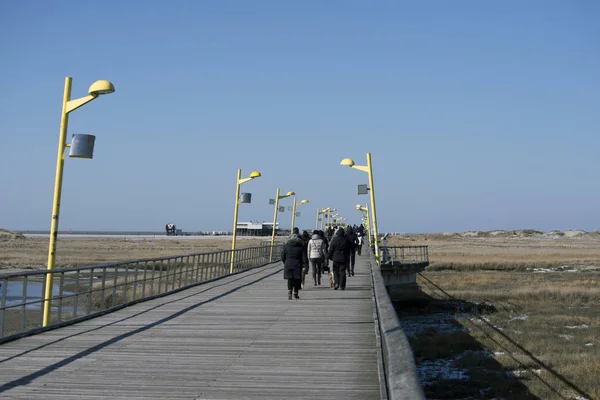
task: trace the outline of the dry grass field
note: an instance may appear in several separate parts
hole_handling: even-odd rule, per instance
[[[428,245],[431,264],[427,271],[440,270],[455,270],[459,271],[480,270],[527,271],[536,268],[558,268],[562,266],[580,266],[591,265],[600,266],[600,232],[567,231],[567,233],[535,234],[527,233],[536,231],[524,230],[526,231],[500,231],[494,235],[487,232],[471,232],[460,234],[429,234],[399,235],[390,237],[387,241],[389,246],[416,245]]]
[[[595,233],[560,235],[510,233],[493,236],[488,234],[408,235],[391,237],[387,245],[428,245],[431,264],[418,278],[418,290],[414,298],[396,303],[398,314],[413,347],[421,379],[429,399],[600,399],[600,385],[598,378],[600,367],[600,237]]]
[[[209,239],[187,239],[183,240],[171,239],[167,240],[161,239],[156,240],[112,238],[89,239],[59,238],[57,245],[56,268],[81,266],[124,261],[145,258],[150,258],[226,250],[231,249],[231,237]],[[37,237],[27,238],[20,236],[12,237],[12,236],[0,241],[0,271],[32,269],[44,269],[47,262],[49,239]],[[237,240],[237,249],[257,246],[266,238],[248,239],[242,238]]]

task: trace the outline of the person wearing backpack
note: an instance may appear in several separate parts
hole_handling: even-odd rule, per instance
[[[325,256],[326,247],[324,241],[319,234],[318,230],[314,230],[311,238],[308,243],[307,250],[307,255],[312,267],[312,272],[313,282],[314,286],[321,285],[321,279],[323,263]]]

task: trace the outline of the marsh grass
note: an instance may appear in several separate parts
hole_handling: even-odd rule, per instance
[[[440,302],[446,305],[446,316],[456,327],[455,331],[439,331],[435,329],[425,329],[409,338],[418,363],[438,359],[449,360],[451,367],[465,372],[469,380],[441,380],[425,389],[431,398],[445,398],[442,393],[465,393],[456,387],[472,387],[470,394],[476,398],[571,399],[600,399],[600,386],[597,378],[600,365],[600,272],[534,274],[530,273],[481,271],[475,272],[436,271],[425,273],[418,277],[418,284],[423,293],[431,298],[429,310],[421,308],[420,312],[431,313]],[[407,321],[406,305],[399,304],[399,315]]]

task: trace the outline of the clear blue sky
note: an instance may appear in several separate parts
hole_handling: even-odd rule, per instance
[[[365,165],[367,151],[372,152],[380,231],[421,232],[533,228],[542,229],[600,229],[600,2],[594,0],[428,1],[107,1],[0,1],[0,227],[12,229],[49,229],[64,76],[73,76],[73,97],[83,96],[94,79],[110,79],[117,90],[71,113],[68,133],[94,133],[97,137],[94,160],[66,159],[60,229],[159,230],[172,221],[185,230],[231,230],[237,167],[246,175],[256,168],[264,176],[241,187],[253,195],[253,204],[240,206],[240,221],[273,219],[268,201],[278,187],[310,200],[297,224],[312,228],[317,206],[334,206],[353,222],[360,220],[354,204],[367,201],[367,196],[356,196],[356,184],[367,183],[367,174],[338,165],[345,156]],[[279,215],[282,226],[290,226],[290,212]]]

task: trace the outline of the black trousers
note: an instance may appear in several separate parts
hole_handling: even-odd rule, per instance
[[[310,261],[312,265],[312,275],[313,281],[320,284],[322,271],[323,259],[321,258],[311,258]]]
[[[357,252],[359,256],[361,255],[362,245],[363,244],[359,244],[357,247]]]
[[[350,272],[354,272],[355,261],[356,259],[356,254],[355,250],[352,250],[350,253]]]
[[[291,291],[293,290],[297,294],[301,284],[301,280],[299,279],[290,278],[286,281],[288,281],[288,291],[292,292]]]
[[[335,287],[340,287],[345,290],[346,284],[346,267],[347,267],[346,263],[341,263],[333,262],[333,271],[334,277]]]

